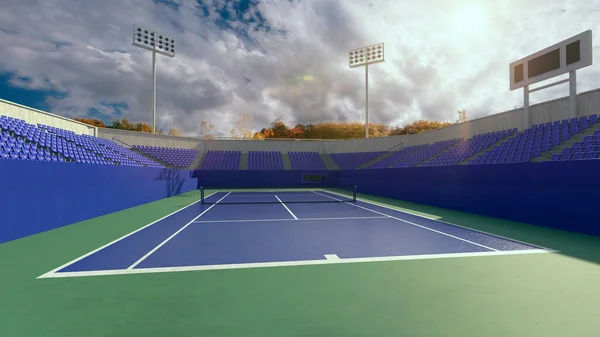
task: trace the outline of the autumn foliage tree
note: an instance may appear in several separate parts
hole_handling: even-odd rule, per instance
[[[419,120],[412,123],[402,127],[397,127],[390,130],[389,134],[390,136],[401,135],[410,135],[437,129],[452,125],[452,123],[448,122],[431,121],[423,120]]]
[[[115,119],[110,125],[106,125],[104,122],[97,119],[89,118],[85,118],[77,117],[79,118],[74,118],[74,120],[98,127],[103,128],[107,128],[124,130],[141,132],[152,133],[152,128],[149,124],[140,122],[136,123],[131,122],[126,118],[121,119],[123,120]],[[169,135],[181,135],[181,133],[178,129],[174,128],[174,129],[169,130]],[[156,133],[164,135],[166,133],[162,130],[157,128]]]
[[[105,128],[107,127],[105,123],[102,121],[97,119],[91,118],[74,118],[74,120],[87,124],[98,127]]]

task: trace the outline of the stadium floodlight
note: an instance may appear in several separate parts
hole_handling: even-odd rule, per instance
[[[157,53],[171,58],[175,56],[175,39],[172,38],[149,29],[134,25],[133,30],[133,45],[150,51],[152,52],[152,57],[153,97],[153,133],[156,133],[156,55]]]
[[[368,65],[383,62],[385,61],[384,56],[384,43],[380,43],[352,50],[349,53],[349,64],[350,68],[365,67],[365,95],[366,100],[365,113],[365,138],[369,137],[368,107]]]
[[[514,62],[509,65],[510,77],[510,90],[515,90],[521,88],[524,90],[524,100],[523,119],[524,129],[528,129],[530,125],[529,118],[529,93],[548,88],[563,83],[569,82],[569,118],[577,118],[577,110],[576,97],[577,93],[576,70],[589,66],[593,64],[592,30],[588,30],[537,52]],[[539,87],[534,89],[529,88],[530,85],[568,73],[570,78],[545,85]]]

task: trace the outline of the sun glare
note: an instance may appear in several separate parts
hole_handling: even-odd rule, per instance
[[[458,33],[465,34],[479,33],[483,29],[485,28],[486,20],[486,13],[484,9],[480,6],[473,4],[469,5],[466,5],[457,9],[453,16],[453,24],[454,28]]]

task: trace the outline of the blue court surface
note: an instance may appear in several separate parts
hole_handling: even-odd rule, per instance
[[[194,203],[51,271],[39,277],[43,278],[166,272],[220,269],[247,268],[420,259],[542,253],[551,251],[544,248],[399,211],[386,206],[365,201],[320,203],[327,201],[340,201],[348,198],[333,192],[318,190],[306,191],[217,192],[205,198],[213,204]],[[244,204],[244,202],[261,202],[258,204]]]

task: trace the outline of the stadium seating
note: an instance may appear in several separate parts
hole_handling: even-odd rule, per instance
[[[201,170],[239,170],[240,166],[241,151],[208,151],[205,158]]]
[[[283,163],[281,152],[277,151],[250,151],[248,158],[248,170],[284,170]]]
[[[78,135],[73,132],[40,124],[36,125],[29,124],[22,120],[4,116],[0,116],[0,158],[9,159],[83,163],[91,164],[140,166],[163,167],[161,165],[120,146],[108,140],[85,135]]]
[[[390,166],[394,168],[397,167],[413,167],[449,148],[450,147],[455,145],[463,140],[462,138],[458,139],[454,139],[442,141],[437,142],[431,145],[425,147],[411,155],[407,157],[403,160],[395,163]]]
[[[518,132],[517,128],[512,130],[506,130],[478,135],[461,142],[440,155],[431,159],[420,165],[422,166],[446,166],[455,165],[469,157],[470,157],[498,142]]]
[[[426,144],[419,145],[407,147],[393,153],[389,156],[383,159],[372,164],[369,168],[387,168],[396,162],[401,161],[419,151],[425,148],[428,145]]]
[[[178,168],[184,168],[189,167],[198,155],[199,151],[195,149],[188,149],[174,148],[150,146],[145,146],[133,145],[133,149],[170,166]]]
[[[540,156],[542,152],[548,151],[553,147],[559,145],[561,141],[565,141],[580,133],[580,131],[588,128],[590,124],[595,124],[598,116],[594,116],[575,118],[568,120],[557,121],[553,123],[538,124],[520,133],[514,138],[509,139],[490,151],[485,153],[470,161],[469,164],[491,164],[514,163],[523,163],[528,162],[533,158]],[[582,151],[580,154],[570,156],[571,153],[563,153],[566,155],[570,155],[563,160],[569,160],[586,159]]]
[[[376,158],[385,152],[358,152],[356,153],[334,153],[330,155],[332,159],[338,167],[340,169],[355,169]]]
[[[288,154],[292,165],[292,169],[297,170],[327,170],[326,166],[321,156],[318,152],[289,152]]]

